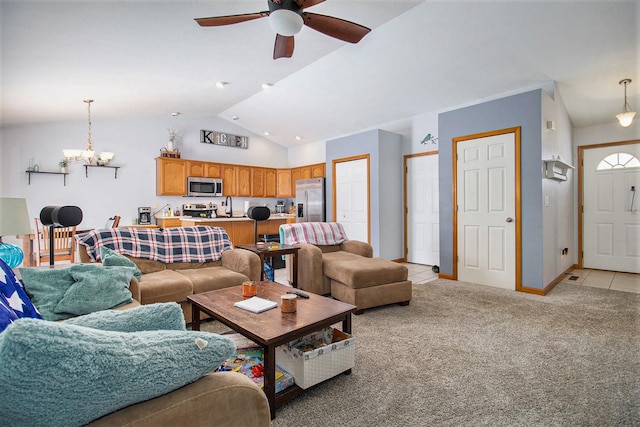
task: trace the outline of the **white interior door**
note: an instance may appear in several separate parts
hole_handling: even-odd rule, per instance
[[[583,213],[583,267],[588,268],[634,273],[640,273],[640,213],[638,195],[640,191],[640,144],[593,148],[584,151],[583,174],[584,178],[583,197],[584,208]]]
[[[336,193],[336,221],[342,224],[349,239],[369,242],[369,220],[368,205],[369,201],[368,170],[368,159],[364,158],[355,160],[335,163],[336,176],[334,177]]]
[[[439,265],[439,201],[438,178],[438,154],[432,154],[407,158],[407,262],[429,265]]]
[[[458,280],[515,290],[516,283],[515,272],[516,259],[515,248],[515,133],[509,133],[457,142],[457,230]]]

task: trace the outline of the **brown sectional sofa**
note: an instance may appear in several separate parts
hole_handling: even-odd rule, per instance
[[[298,262],[298,283],[300,288],[321,295],[330,294],[336,299],[358,306],[357,314],[362,313],[364,309],[395,303],[407,306],[412,296],[412,282],[407,280],[408,272],[406,266],[381,258],[373,258],[373,249],[368,243],[352,240],[346,240],[338,245],[314,245],[306,243],[299,243]]]
[[[140,304],[148,304],[162,302],[178,302],[181,306],[187,323],[191,323],[192,310],[191,303],[187,300],[187,296],[195,294],[242,284],[243,281],[252,280],[256,281],[260,280],[260,258],[252,252],[240,249],[232,249],[223,252],[221,260],[202,263],[189,262],[167,263],[124,255],[134,263],[142,273],[141,279],[138,283]],[[78,250],[81,262],[92,262],[87,252],[86,247],[80,244]]]

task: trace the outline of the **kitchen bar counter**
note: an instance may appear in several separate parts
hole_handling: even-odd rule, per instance
[[[198,218],[186,216],[176,217],[175,216],[169,217],[164,216],[162,217],[156,217],[156,222],[161,228],[182,227],[190,227],[204,225],[224,228],[231,239],[233,245],[250,244],[254,243],[254,220],[247,217],[227,217],[205,218]],[[272,214],[268,220],[262,221],[258,221],[258,235],[269,234],[279,234],[279,226],[288,222],[296,222],[296,217],[292,214]]]

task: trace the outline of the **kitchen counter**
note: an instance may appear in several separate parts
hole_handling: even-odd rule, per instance
[[[161,228],[180,227],[190,227],[202,225],[221,227],[225,229],[231,240],[234,245],[247,244],[254,243],[254,220],[243,216],[229,217],[201,218],[186,216],[156,216],[156,222]],[[257,222],[257,229],[258,235],[269,234],[279,234],[279,225],[296,221],[296,216],[293,214],[272,214],[268,220],[260,221]]]

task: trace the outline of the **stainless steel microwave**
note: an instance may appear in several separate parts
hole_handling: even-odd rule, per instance
[[[222,179],[218,178],[187,177],[187,196],[204,197],[219,197],[223,196],[223,184]]]

